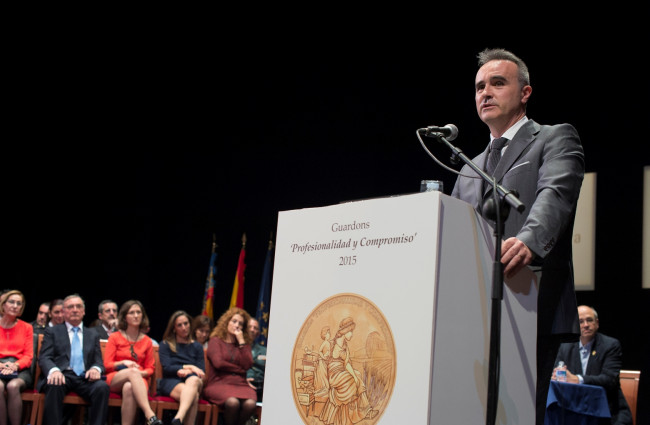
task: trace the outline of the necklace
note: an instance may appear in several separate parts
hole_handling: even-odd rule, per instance
[[[130,353],[132,358],[137,362],[138,358],[137,354],[134,350],[134,346],[136,342],[137,343],[140,333],[139,331],[133,343],[130,342],[129,336],[126,331],[124,333],[128,342],[130,346]]]

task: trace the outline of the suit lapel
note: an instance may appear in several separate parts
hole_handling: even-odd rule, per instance
[[[575,374],[582,374],[582,367],[580,355],[579,342],[576,342],[571,345],[569,356],[569,364],[566,366]]]
[[[487,187],[486,182],[476,173],[471,169],[469,175],[475,175],[477,178],[472,179],[473,190],[471,193],[479,194],[484,193],[483,189]],[[482,167],[480,168],[485,171],[487,158],[489,150],[489,144],[485,151],[475,158],[475,162],[477,166]],[[476,207],[482,212],[483,202],[482,198],[476,198]]]
[[[86,371],[89,367],[89,357],[92,350],[91,351],[92,343],[90,333],[90,331],[86,329],[84,325],[83,332],[83,345],[82,350],[84,361],[84,365],[86,369]]]
[[[535,139],[536,134],[539,132],[539,126],[534,121],[530,120],[525,124],[523,125],[508,144],[508,146],[497,166],[494,173],[497,182],[501,183],[504,176],[511,168],[516,161],[520,158],[522,154]],[[488,186],[485,191],[490,189]]]
[[[63,352],[69,363],[71,356],[71,348],[70,337],[67,326],[64,322],[63,324],[57,325],[55,326],[59,326],[58,332],[60,332],[61,336],[60,340],[63,345],[62,346]]]

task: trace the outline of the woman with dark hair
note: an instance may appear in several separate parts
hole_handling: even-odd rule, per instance
[[[203,396],[212,403],[218,405],[223,414],[225,425],[243,425],[255,412],[257,398],[256,392],[248,383],[246,379],[246,373],[253,363],[251,348],[251,337],[247,329],[250,316],[245,310],[233,306],[219,318],[215,327],[211,333],[207,352],[209,372],[209,378]]]
[[[30,369],[34,357],[33,342],[33,328],[30,324],[19,319],[25,309],[25,298],[22,292],[15,290],[10,290],[0,295],[0,425],[7,425],[8,421],[13,425],[20,425],[22,421],[22,403],[21,392],[34,384]]]
[[[59,298],[58,298],[51,301],[49,305],[49,311],[48,316],[49,314],[50,319],[47,326],[53,326],[64,323],[63,308],[64,300]]]
[[[179,402],[179,408],[173,420],[171,425],[179,425],[183,423],[194,424],[197,413],[199,396],[203,386],[203,379],[205,375],[204,352],[202,345],[194,341],[190,332],[191,328],[190,323],[192,319],[190,315],[184,311],[178,310],[170,318],[159,349],[159,357],[163,372],[163,376],[158,385],[158,394],[170,397]]]
[[[122,395],[121,418],[121,425],[131,425],[135,422],[138,407],[142,410],[147,420],[147,425],[163,425],[162,421],[157,418],[149,403],[148,392],[149,378],[154,372],[155,361],[152,340],[145,334],[149,327],[149,321],[142,303],[136,300],[128,300],[121,306],[118,316],[118,330],[110,335],[105,349],[104,360],[107,376],[106,381],[110,387],[111,391]]]
[[[210,334],[213,328],[213,322],[208,316],[204,315],[197,315],[192,321],[191,330],[191,334],[194,339],[202,345],[204,349],[207,349],[208,342]]]

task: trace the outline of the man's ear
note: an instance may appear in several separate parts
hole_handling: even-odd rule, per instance
[[[525,105],[528,101],[532,93],[532,87],[529,85],[527,85],[522,88],[521,93],[521,102]]]

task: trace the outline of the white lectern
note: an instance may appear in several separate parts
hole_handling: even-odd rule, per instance
[[[264,425],[352,423],[375,424],[485,424],[488,382],[491,276],[494,247],[492,228],[466,203],[435,191],[352,202],[323,207],[280,212],[278,222],[263,407]],[[526,270],[505,283],[502,318],[498,424],[533,424],[535,416],[535,364],[537,285],[534,275]]]

